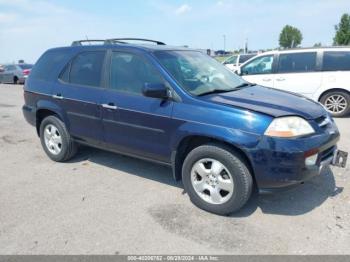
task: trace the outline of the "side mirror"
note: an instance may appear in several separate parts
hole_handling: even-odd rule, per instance
[[[142,92],[144,96],[149,97],[163,99],[168,99],[170,96],[169,91],[166,87],[165,84],[161,83],[154,84],[149,83],[145,83],[143,88]]]

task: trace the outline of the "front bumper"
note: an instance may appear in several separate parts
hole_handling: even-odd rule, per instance
[[[257,185],[260,191],[273,191],[277,189],[292,187],[296,185],[300,184],[321,173],[323,169],[332,163],[337,149],[337,145],[340,135],[335,125],[332,125],[325,130],[310,137],[298,138],[293,139],[275,138],[263,136],[257,147],[249,153],[250,155]],[[311,154],[317,154],[317,158],[315,164],[311,165],[306,165],[305,160]]]

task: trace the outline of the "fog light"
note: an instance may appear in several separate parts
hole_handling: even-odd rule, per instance
[[[315,165],[318,157],[318,154],[315,154],[310,156],[306,158],[305,159],[305,165],[307,166],[311,166]]]

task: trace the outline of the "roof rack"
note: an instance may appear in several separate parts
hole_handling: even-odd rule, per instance
[[[71,46],[81,46],[84,44],[82,43],[100,42],[103,44],[125,44],[129,43],[126,41],[130,40],[133,41],[150,42],[155,43],[158,45],[167,45],[163,42],[154,40],[139,38],[115,38],[111,39],[107,39],[105,40],[97,39],[78,40],[72,42]]]
[[[114,39],[109,39],[105,40],[105,44],[123,43],[125,44],[127,42],[123,42],[126,41],[130,40],[132,41],[136,41],[149,42],[156,43],[158,45],[166,45],[165,43],[160,41],[147,39],[139,38],[112,38]]]
[[[81,40],[73,41],[71,45],[72,46],[82,46],[82,43],[86,43],[89,42],[87,43],[96,42],[102,42],[103,45],[105,42],[105,40],[91,39],[89,40]]]

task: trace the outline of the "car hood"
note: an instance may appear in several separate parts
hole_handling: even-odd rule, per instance
[[[325,110],[320,104],[300,95],[271,88],[260,86],[250,86],[230,92],[209,95],[201,97],[201,99],[208,101],[242,108],[266,114],[275,117],[291,115],[299,115],[306,119],[315,119],[325,114]]]

